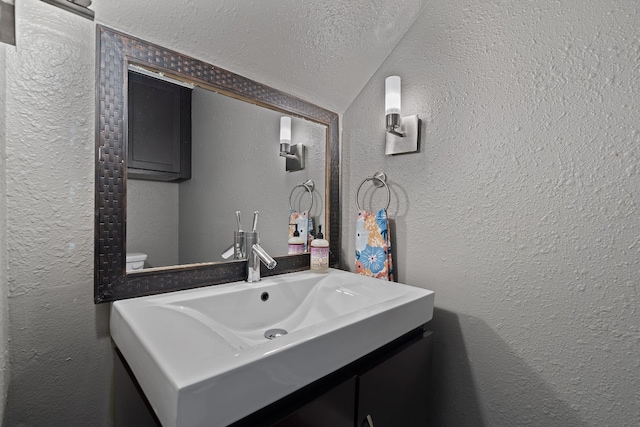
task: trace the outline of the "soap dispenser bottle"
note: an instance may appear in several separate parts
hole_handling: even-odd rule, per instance
[[[289,224],[295,226],[295,230],[292,237],[288,240],[288,254],[299,254],[304,253],[304,244],[305,242],[303,237],[300,237],[300,233],[299,233],[297,224]]]
[[[312,240],[311,244],[310,267],[311,271],[319,273],[325,273],[328,271],[329,263],[329,242],[325,240],[319,224],[317,236]]]

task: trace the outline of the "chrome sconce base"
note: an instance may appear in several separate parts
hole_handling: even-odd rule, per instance
[[[290,172],[302,170],[305,168],[305,148],[304,144],[301,143],[293,145],[289,145],[287,150],[283,150],[283,144],[281,144],[281,148],[280,155],[281,156],[286,158],[286,171]]]
[[[419,152],[419,128],[420,121],[417,115],[414,115],[400,118],[398,114],[389,114],[387,117],[387,122],[386,143],[385,154],[390,155],[415,152]],[[400,123],[397,126],[398,118]],[[397,118],[388,116],[398,116]]]
[[[15,6],[13,1],[8,2],[0,0],[0,42],[15,46],[16,45],[15,24]]]
[[[92,21],[94,20],[94,14],[95,14],[93,10],[88,9],[92,2],[91,0],[41,0],[44,2],[81,16],[86,18]]]

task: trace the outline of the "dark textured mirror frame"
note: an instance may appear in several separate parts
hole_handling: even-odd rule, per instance
[[[326,204],[329,220],[330,264],[337,265],[339,252],[339,131],[337,114],[231,72],[102,26],[97,25],[96,98],[96,166],[94,303],[100,303],[140,296],[244,280],[246,273],[246,261],[198,264],[146,270],[126,275],[126,173],[127,133],[125,128],[127,115],[126,92],[128,64],[132,63],[161,71],[179,79],[191,81],[219,92],[257,105],[322,124],[327,126],[326,171]],[[273,270],[262,269],[263,277],[309,269],[309,254],[276,257],[277,267]]]

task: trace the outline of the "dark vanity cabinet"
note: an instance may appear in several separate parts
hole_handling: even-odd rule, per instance
[[[428,420],[427,407],[430,383],[433,332],[428,332],[418,339],[408,343],[397,350],[394,354],[365,370],[358,377],[356,427],[365,426],[388,427],[399,426],[428,426]]]
[[[356,402],[357,378],[351,377],[326,391],[290,414],[283,419],[270,425],[274,427],[309,427],[332,426],[338,427],[343,426],[347,427],[352,427],[354,422],[354,410]]]
[[[128,127],[127,172],[128,178],[180,182],[191,178],[191,100],[192,92],[190,88],[133,72],[128,72]]]
[[[234,424],[235,427],[261,426],[280,427],[373,427],[428,426],[428,400],[430,385],[431,364],[433,341],[433,333],[419,329],[368,355],[350,365],[307,387]]]

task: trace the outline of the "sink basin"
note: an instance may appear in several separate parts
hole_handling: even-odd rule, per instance
[[[236,421],[365,355],[432,319],[434,292],[423,289],[331,269],[326,275],[307,271],[274,276],[255,283],[240,282],[113,302],[110,325],[112,338],[127,361],[164,427],[224,426]],[[265,332],[278,330],[274,339],[265,338]]]

